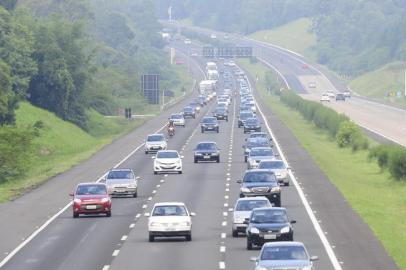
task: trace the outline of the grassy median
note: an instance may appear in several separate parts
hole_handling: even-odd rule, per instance
[[[238,63],[253,76],[259,77],[255,87],[275,114],[282,120],[312,157],[321,169],[338,189],[353,208],[369,226],[376,236],[383,244],[389,255],[393,257],[400,269],[406,269],[406,224],[406,183],[394,181],[387,172],[381,172],[376,162],[368,162],[368,151],[359,151],[354,153],[349,149],[339,148],[334,140],[326,132],[316,128],[313,124],[307,121],[296,111],[289,108],[278,100],[278,97],[271,95],[266,92],[265,76],[268,71],[267,67],[259,63],[255,64],[251,63],[247,59]],[[331,159],[332,155],[336,158]]]

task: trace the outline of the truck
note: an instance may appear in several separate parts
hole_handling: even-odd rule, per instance
[[[199,90],[202,95],[207,95],[211,93],[216,91],[216,85],[217,81],[213,80],[204,80],[199,83]]]
[[[217,72],[217,64],[214,62],[207,62],[206,65],[206,71],[212,70],[216,70]]]
[[[208,70],[207,72],[207,76],[208,80],[212,80],[217,81],[219,78],[219,74],[217,70]]]

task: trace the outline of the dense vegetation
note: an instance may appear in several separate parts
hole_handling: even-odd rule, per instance
[[[27,126],[15,126],[15,112],[20,102],[28,102],[53,113],[61,119],[73,123],[90,134],[94,133],[94,123],[90,118],[96,119],[96,114],[115,115],[120,108],[133,107],[133,113],[146,111],[147,106],[140,92],[140,75],[147,73],[160,74],[162,84],[169,88],[179,82],[177,75],[169,66],[169,60],[163,50],[163,44],[159,34],[160,26],[155,17],[153,0],[100,0],[96,1],[84,0],[0,0],[0,167],[0,183],[22,175],[29,164],[30,154],[38,151],[33,144],[36,136],[41,136],[42,122]]]
[[[312,18],[312,31],[317,35],[318,43],[316,47],[317,58],[320,63],[325,64],[342,74],[354,76],[374,69],[394,60],[406,61],[406,1],[398,0],[343,0],[337,1],[327,0],[225,0],[221,1],[207,0],[158,0],[158,13],[160,17],[167,18],[167,7],[172,5],[172,14],[175,19],[190,18],[194,24],[221,30],[233,32],[251,33],[259,30],[273,28],[304,16]]]

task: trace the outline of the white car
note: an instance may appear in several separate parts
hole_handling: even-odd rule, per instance
[[[316,88],[316,83],[314,82],[309,82],[308,85],[309,88]]]
[[[268,169],[274,171],[278,183],[283,184],[288,187],[290,183],[289,180],[289,176],[288,172],[290,168],[281,160],[275,159],[271,159],[269,160],[263,160],[259,163],[258,168],[259,169]]]
[[[149,241],[152,242],[155,240],[155,237],[185,237],[187,241],[192,241],[192,217],[196,215],[192,212],[189,212],[187,208],[184,203],[180,202],[163,202],[161,203],[156,203],[152,209],[151,213],[146,213],[145,216],[149,217],[148,221]]]
[[[169,120],[173,122],[175,126],[180,126],[185,127],[185,120],[183,115],[179,113],[175,113],[177,114],[171,114],[171,117],[170,115]]]
[[[147,154],[151,152],[156,152],[160,150],[166,150],[167,148],[167,141],[164,135],[162,134],[149,134],[146,139],[144,148],[145,150],[145,154]]]
[[[185,39],[184,42],[184,44],[191,44],[191,40],[189,39]]]
[[[347,90],[343,92],[345,98],[351,98],[351,92]]]
[[[330,97],[327,93],[323,93],[320,99],[321,102],[330,102]]]
[[[180,174],[182,174],[182,160],[183,156],[180,156],[178,152],[175,150],[161,150],[157,152],[156,156],[153,156],[154,162],[153,167],[154,165],[154,174],[157,174],[161,172],[174,172]]]
[[[330,98],[333,98],[333,100],[336,96],[334,92],[330,90],[325,93],[328,94]]]
[[[103,181],[107,186],[110,196],[125,196],[130,195],[137,198],[138,190],[138,181],[141,177],[136,177],[134,171],[131,169],[111,169]]]
[[[237,238],[239,233],[245,233],[247,226],[246,221],[250,216],[253,209],[258,208],[269,207],[273,207],[269,200],[265,197],[257,196],[259,197],[247,197],[238,199],[233,210],[233,215],[232,236]]]
[[[248,155],[247,160],[247,170],[259,168],[258,167],[259,164],[262,160],[273,159],[275,156],[271,147],[255,147],[253,148],[252,148]]]

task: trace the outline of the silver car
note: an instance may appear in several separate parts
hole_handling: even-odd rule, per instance
[[[274,159],[269,159],[267,160],[261,160],[261,161],[258,166],[259,169],[267,169],[272,170],[275,174],[276,178],[280,184],[284,184],[285,186],[289,186],[290,183],[289,178],[289,172],[290,167],[286,166],[286,165],[282,160]]]
[[[262,270],[285,269],[293,269],[310,270],[314,270],[313,265],[313,261],[319,260],[317,256],[310,257],[303,243],[299,242],[269,242],[264,244],[260,252],[259,257],[251,258],[251,261],[255,261],[256,265],[255,270]]]
[[[263,160],[267,159],[271,159],[275,157],[275,156],[271,147],[255,147],[253,148],[252,148],[248,155],[247,162],[247,168],[249,169],[253,169],[258,168],[259,163]]]
[[[138,181],[140,177],[136,177],[134,171],[130,169],[113,169],[109,171],[109,172],[103,182],[105,182],[108,188],[109,193],[113,196],[115,195],[118,196],[130,195],[137,198],[138,190]]]
[[[147,137],[144,148],[145,148],[145,154],[147,154],[152,152],[156,152],[160,150],[166,150],[167,148],[167,141],[164,135],[162,134],[151,134],[147,136]]]
[[[259,197],[253,197],[239,198],[237,201],[233,210],[233,217],[232,236],[237,237],[239,233],[245,233],[247,225],[245,222],[250,216],[253,209],[258,208],[269,207],[273,207],[269,201],[266,197],[262,197],[258,196]]]

